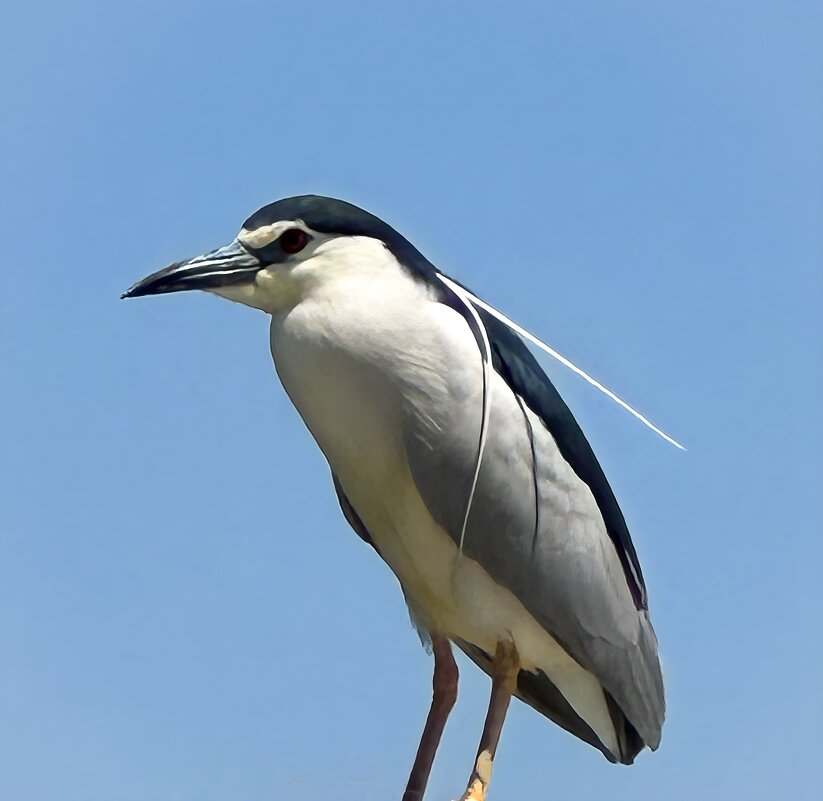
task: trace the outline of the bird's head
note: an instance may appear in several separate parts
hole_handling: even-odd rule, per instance
[[[345,201],[314,195],[305,195],[277,201],[258,210],[246,220],[236,238],[227,245],[187,260],[177,262],[140,280],[123,294],[124,298],[197,289],[207,291],[270,313],[294,306],[311,288],[345,272],[357,272],[361,277],[370,270],[379,270],[387,257],[391,256],[419,275],[429,274],[435,269],[403,236],[377,217]]]

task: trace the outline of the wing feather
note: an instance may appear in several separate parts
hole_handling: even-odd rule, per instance
[[[481,313],[492,350],[494,381],[487,445],[464,540],[464,554],[478,562],[495,581],[512,591],[527,609],[582,667],[591,672],[647,745],[658,746],[665,707],[656,638],[648,616],[646,591],[639,562],[620,508],[600,466],[571,412],[521,340],[493,317]],[[405,436],[407,455],[413,478],[433,518],[458,542],[461,538],[462,510],[476,459],[476,422],[468,413],[463,431],[451,427],[449,438],[415,428],[411,419]]]

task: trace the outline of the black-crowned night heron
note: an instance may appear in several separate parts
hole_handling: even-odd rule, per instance
[[[251,215],[232,244],[159,271],[134,285],[123,297],[199,289],[263,310],[271,316],[271,352],[282,384],[327,459],[343,514],[356,533],[374,548],[398,578],[414,622],[434,653],[433,700],[404,796],[405,801],[420,801],[445,723],[456,698],[458,674],[450,641],[493,678],[491,700],[465,799],[484,799],[503,721],[513,694],[617,763],[631,763],[642,747],[658,748],[664,716],[663,684],[641,569],[624,518],[597,459],[568,408],[515,331],[523,331],[436,268],[400,234],[382,220],[346,202],[318,196],[301,196],[274,202]]]

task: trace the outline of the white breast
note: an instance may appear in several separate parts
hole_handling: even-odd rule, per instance
[[[479,564],[459,553],[453,539],[434,522],[406,466],[401,424],[405,412],[429,417],[426,424],[448,430],[451,415],[475,415],[479,432],[482,383],[479,350],[470,330],[456,312],[429,299],[429,291],[389,258],[382,272],[365,277],[345,276],[325,284],[290,311],[272,317],[271,350],[283,385],[329,462],[383,557],[399,580],[415,617],[431,630],[475,644],[493,654],[498,637],[512,635],[525,669],[542,669],[609,748],[617,748],[611,720],[598,681],[571,659],[510,591],[495,583]],[[493,404],[515,403],[503,381],[495,374]]]

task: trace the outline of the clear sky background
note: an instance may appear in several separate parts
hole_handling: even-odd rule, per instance
[[[494,799],[803,801],[820,798],[823,702],[823,510],[821,473],[823,368],[823,7],[813,2],[434,3],[94,2],[5,4],[0,32],[0,233],[2,237],[0,312],[0,797],[6,801],[382,801],[400,797],[428,705],[431,661],[418,643],[393,575],[342,521],[323,460],[279,386],[270,364],[265,316],[198,293],[121,302],[118,294],[147,272],[229,241],[250,211],[279,197],[312,191],[346,198],[379,214],[406,234],[430,259],[578,362],[688,445],[679,453],[547,357],[543,361],[587,432],[621,501],[645,569],[667,682],[669,711],[661,749],[621,768],[517,702],[507,720],[491,792]],[[462,688],[426,798],[457,798],[470,769],[487,702],[488,680],[462,658]]]

